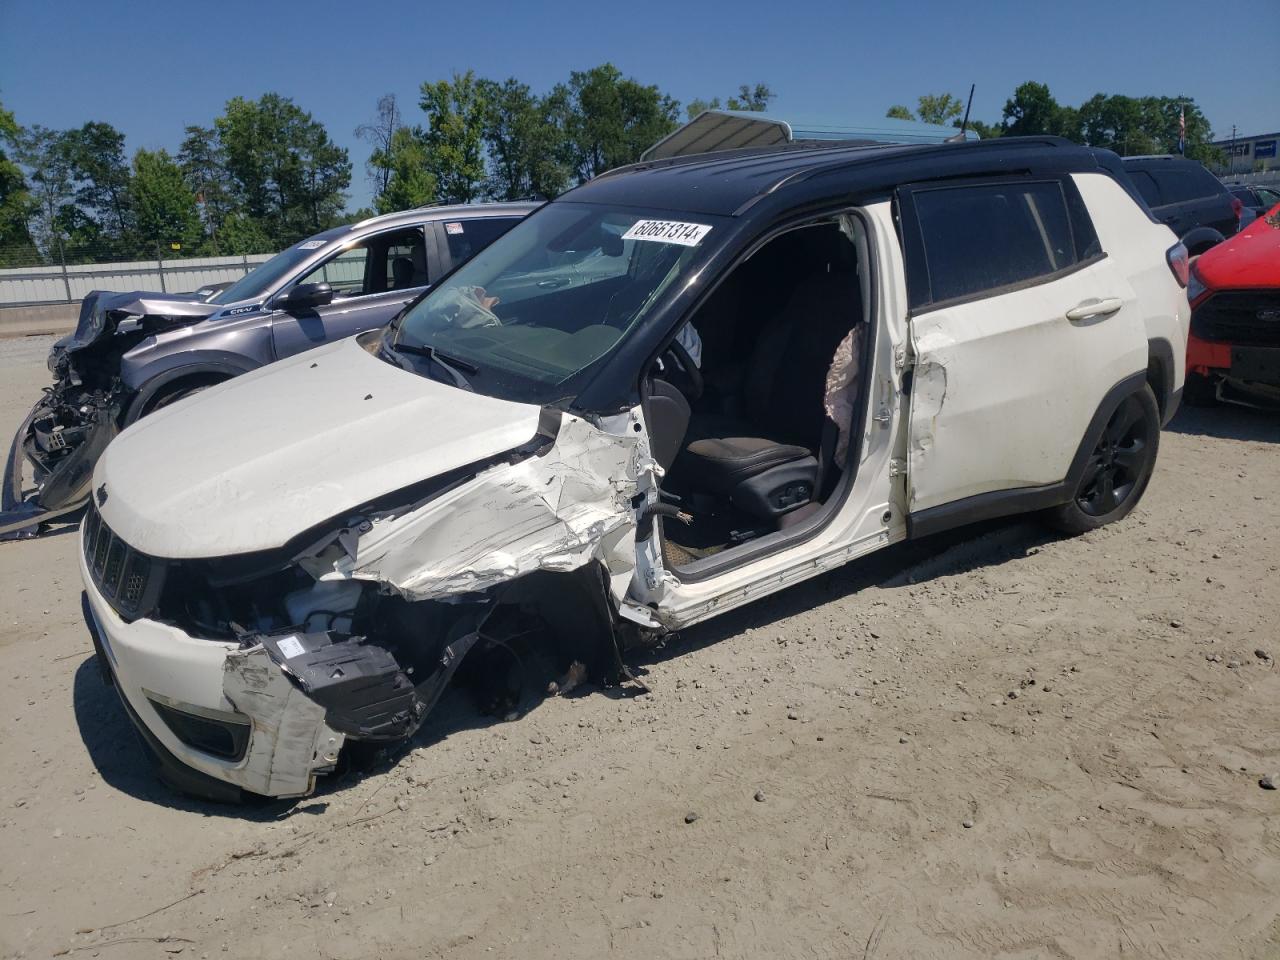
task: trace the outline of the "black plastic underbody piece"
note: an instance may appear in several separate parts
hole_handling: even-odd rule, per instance
[[[276,634],[259,638],[270,656],[295,681],[309,698],[326,710],[325,723],[334,730],[360,740],[401,740],[413,734],[438,700],[461,662],[481,636],[474,630],[452,639],[441,649],[433,670],[416,685],[390,651],[362,637],[351,637],[325,632]]]
[[[334,730],[362,739],[398,739],[409,735],[416,729],[424,713],[416,700],[414,685],[389,650],[356,637],[334,641],[332,633],[293,633],[261,637],[263,646],[312,700],[326,710],[326,723]]]

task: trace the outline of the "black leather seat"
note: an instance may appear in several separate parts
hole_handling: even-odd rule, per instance
[[[413,261],[409,258],[401,256],[393,259],[391,263],[393,282],[391,289],[395,290],[411,288],[414,269]]]
[[[836,266],[800,283],[779,315],[764,326],[752,351],[742,389],[741,415],[693,414],[684,447],[675,466],[691,489],[729,498],[735,507],[760,518],[774,519],[810,501],[817,490],[818,460],[826,419],[823,403],[827,373],[839,342],[859,319],[861,310],[857,276],[851,265]]]
[[[429,281],[425,245],[419,241],[411,247],[412,269],[410,285],[414,287],[427,285]]]
[[[393,282],[390,289],[394,290],[407,289],[426,285],[428,281],[428,276],[425,247],[422,243],[417,243],[410,248],[410,256],[399,256],[392,259],[391,264]]]
[[[735,418],[699,418],[695,431],[699,433],[711,428],[718,435],[691,440],[686,446],[681,462],[694,486],[699,490],[729,496],[742,482],[767,470],[811,456],[813,451],[804,446],[777,441],[764,437],[742,436],[752,431],[750,426]]]

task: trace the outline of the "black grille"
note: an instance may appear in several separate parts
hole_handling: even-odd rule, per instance
[[[88,567],[94,584],[103,596],[123,619],[130,620],[145,616],[154,609],[163,582],[164,564],[130,547],[113,533],[101,517],[95,505],[90,503],[84,519],[83,547]]]
[[[1280,292],[1273,291],[1231,291],[1215,294],[1194,311],[1192,324],[1194,333],[1203,339],[1221,341],[1242,345],[1280,346]]]

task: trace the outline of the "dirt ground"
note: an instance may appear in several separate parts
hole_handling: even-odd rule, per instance
[[[1280,668],[1255,650],[1280,658],[1280,419],[1226,409],[1184,411],[1165,435],[1156,475],[1142,507],[1122,524],[1076,539],[1056,539],[1029,521],[994,524],[891,550],[711,623],[634,662],[653,692],[639,698],[594,689],[567,699],[530,698],[526,716],[503,724],[477,715],[455,697],[397,762],[327,785],[306,801],[237,808],[185,801],[154,781],[113,692],[100,681],[80,613],[73,533],[0,546],[0,954],[4,957],[546,957],[1117,958],[1280,958],[1280,792],[1260,789],[1259,776],[1280,772]],[[43,384],[48,337],[0,341],[0,427],[13,430]]]

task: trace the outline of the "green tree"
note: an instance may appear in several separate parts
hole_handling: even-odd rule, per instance
[[[421,84],[420,106],[428,118],[423,140],[428,150],[430,172],[434,175],[440,197],[450,202],[471,202],[479,196],[485,179],[484,148],[484,135],[488,111],[487,86],[470,70],[463,74],[455,73],[451,79]]]
[[[422,206],[435,201],[437,194],[437,181],[430,168],[429,153],[421,130],[401,127],[393,134],[387,151],[380,153],[376,151],[370,162],[389,171],[387,186],[376,196],[375,205],[378,213],[388,213]]]
[[[947,92],[939,95],[923,95],[918,98],[917,116],[922,122],[939,125],[946,125],[963,114],[964,108],[964,101]]]
[[[212,128],[192,125],[185,128],[185,135],[177,155],[177,160],[185,183],[196,199],[206,234],[211,237],[217,234],[226,218],[232,213],[235,203],[232,194],[232,186],[226,165],[226,157],[216,130]],[[214,246],[210,251],[216,254],[217,250]]]
[[[194,194],[184,180],[182,169],[165,150],[151,151],[140,149],[134,155],[130,195],[133,206],[133,217],[138,237],[144,252],[150,254],[152,247],[159,246],[168,256],[173,244],[179,244],[183,255],[190,256],[196,252],[203,238],[202,226]]]
[[[251,217],[242,211],[237,210],[228,215],[211,242],[221,255],[230,255],[272,253],[280,249],[280,239],[267,233],[261,221]]]
[[[937,94],[939,95],[928,94],[918,97],[917,110],[914,114],[908,107],[899,104],[891,106],[886,112],[886,117],[903,120],[918,120],[922,122],[940,125],[946,125],[962,116],[964,109],[964,102],[950,93]]]
[[[1030,81],[1018,85],[1013,96],[1007,100],[1003,110],[1001,127],[1004,134],[1011,136],[1026,136],[1057,135],[1061,129],[1063,109],[1052,95],[1046,84]]]
[[[967,129],[974,131],[982,140],[992,139],[1001,136],[1003,132],[1001,126],[997,124],[989,124],[982,121],[971,118],[968,122]],[[953,126],[960,127],[961,121],[957,120],[953,122]]]
[[[500,83],[486,80],[482,81],[487,109],[483,133],[485,149],[489,159],[489,171],[484,192],[492,198],[509,200],[532,196],[552,198],[563,191],[569,183],[572,167],[572,157],[567,137],[564,104],[560,96],[537,97],[527,85],[512,77]]]
[[[20,137],[20,129],[12,113],[0,106],[0,265],[34,264],[39,262],[39,255],[30,233],[29,222],[35,208],[35,202],[31,195],[23,171],[9,158],[6,148],[12,149]]]
[[[738,95],[729,97],[727,101],[727,109],[738,111],[763,112],[768,109],[770,102],[777,96],[766,83],[757,83],[753,85],[741,84]]]
[[[1192,97],[1183,96],[1161,97],[1151,96],[1142,99],[1142,106],[1146,122],[1146,129],[1160,152],[1176,153],[1178,149],[1180,115],[1184,117],[1186,126],[1185,149],[1186,156],[1208,164],[1218,164],[1224,160],[1223,151],[1209,144],[1212,134],[1210,123]]]
[[[578,178],[586,180],[609,169],[636,161],[645,149],[672,131],[678,125],[679,103],[653,85],[643,85],[631,78],[625,78],[614,65],[606,63],[588,70],[572,72],[567,86],[552,93],[563,97],[568,109],[568,131]]]
[[[232,187],[232,195],[241,214],[260,222],[265,231],[280,237],[311,233],[335,224],[346,201],[345,191],[350,184],[351,166],[346,150],[334,144],[321,124],[289,99],[270,92],[253,101],[238,97],[227,102],[224,114],[214,121]]]
[[[1099,93],[1079,106],[1080,131],[1083,141],[1090,145],[1110,149],[1122,155],[1154,154],[1159,148],[1149,128],[1149,118],[1140,99],[1122,95],[1106,95]]]
[[[356,128],[355,136],[371,144],[372,151],[366,166],[368,177],[373,186],[373,197],[375,202],[387,188],[393,171],[390,163],[392,140],[398,130],[404,126],[395,93],[388,93],[378,98],[375,119]]]
[[[741,84],[737,95],[728,97],[722,107],[727,110],[761,112],[765,111],[776,95],[766,83],[757,83],[753,85]],[[691,119],[708,110],[720,110],[723,102],[717,97],[709,100],[699,98],[692,101],[686,107],[687,118]]]
[[[723,104],[719,97],[709,100],[697,98],[689,102],[686,106],[686,115],[687,119],[691,120],[704,112],[711,110],[719,110],[723,108]]]
[[[77,185],[74,198],[81,214],[81,232],[85,239],[95,244],[110,244],[117,255],[132,255],[137,243],[132,216],[132,206],[129,194],[131,175],[130,167],[126,158],[124,134],[107,123],[91,121],[62,135],[60,148],[64,153]]]
[[[30,222],[34,242],[52,259],[63,255],[66,237],[63,226],[75,210],[74,194],[75,184],[72,168],[66,152],[62,133],[37,124],[19,129],[12,142],[14,157],[29,185],[32,210]]]

